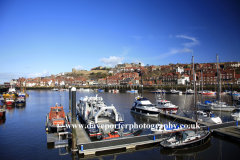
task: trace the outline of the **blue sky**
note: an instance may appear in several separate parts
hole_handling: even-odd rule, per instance
[[[113,67],[119,63],[137,63],[141,62],[144,65],[163,65],[171,63],[191,63],[192,50],[196,62],[200,63],[211,62],[216,62],[216,54],[218,54],[221,62],[232,61],[240,61],[240,2],[231,0],[226,1],[218,0],[215,1],[191,0],[93,0],[18,0],[0,0],[0,57],[1,61],[0,74],[0,84],[7,82],[12,78],[46,76],[63,72],[71,72],[72,68],[89,70],[94,67],[101,66],[109,66]]]

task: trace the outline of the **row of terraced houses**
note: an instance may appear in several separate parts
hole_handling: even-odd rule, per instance
[[[48,77],[44,77],[30,78],[27,79],[21,78],[21,81],[23,81],[23,85],[30,87],[35,86],[56,86],[73,85],[77,86],[88,85],[147,85],[179,85],[192,84],[193,80],[193,70],[191,64],[172,64],[160,66],[148,66],[142,67],[136,64],[129,64],[126,63],[118,65],[114,68],[109,69],[108,73],[112,73],[113,76],[108,76],[107,78],[93,79],[86,79],[82,77],[75,78],[71,77],[67,77],[63,75],[52,75]],[[208,85],[217,84],[217,70],[220,72],[219,77],[222,84],[240,84],[240,75],[235,72],[240,70],[240,66],[239,62],[227,62],[218,65],[218,66],[214,63],[198,64],[198,63],[194,65],[196,76],[195,74],[197,84],[203,83],[204,85]],[[159,76],[147,76],[156,71],[160,71],[161,75]],[[17,80],[13,80],[16,85],[20,85],[20,79],[15,79]]]

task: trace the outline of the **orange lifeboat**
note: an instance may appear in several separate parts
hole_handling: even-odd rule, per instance
[[[68,122],[68,120],[66,116],[64,111],[63,106],[58,106],[58,105],[57,103],[55,107],[51,107],[50,110],[51,111],[47,114],[46,131],[56,132],[61,131],[62,131],[66,129],[66,126],[65,126]]]

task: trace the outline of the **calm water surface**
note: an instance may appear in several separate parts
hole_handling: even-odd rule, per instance
[[[46,115],[50,110],[50,106],[53,106],[57,103],[63,105],[65,112],[67,112],[69,103],[68,101],[69,97],[68,92],[44,91],[38,91],[30,90],[28,92],[29,96],[25,107],[7,107],[6,121],[0,123],[0,135],[1,139],[0,144],[0,159],[72,159],[71,154],[63,155],[67,152],[64,148],[60,149],[48,149],[47,144],[47,138],[45,128]],[[240,153],[240,144],[234,141],[214,136],[209,142],[203,146],[193,149],[175,152],[170,152],[167,150],[162,149],[158,146],[151,146],[140,148],[129,153],[120,153],[116,154],[109,152],[107,156],[103,156],[102,159],[113,159],[115,158],[120,160],[133,159],[205,159],[230,159],[239,159]],[[97,94],[103,97],[103,99],[107,105],[113,104],[120,113],[124,114],[125,124],[132,124],[135,122],[138,124],[148,123],[149,124],[154,124],[158,122],[158,118],[148,118],[130,113],[130,109],[134,102],[135,94],[120,93],[116,94],[112,93],[97,93],[93,92],[91,93],[77,92],[77,101],[80,97],[89,96],[94,96]],[[165,98],[180,107],[179,112],[183,109],[193,110],[193,95],[165,95]],[[213,112],[216,116],[221,116],[223,122],[231,121],[230,113],[226,112]],[[153,103],[155,103],[155,98],[154,94],[148,93],[144,93],[144,97],[148,98]],[[230,105],[232,104],[231,97],[229,96],[223,96],[222,99]],[[167,123],[172,120],[162,118],[159,120],[163,123]],[[211,98],[215,98],[215,96],[203,96],[204,100],[207,100]],[[145,130],[142,134],[148,134],[150,130]],[[87,157],[90,159],[99,159],[99,157]]]

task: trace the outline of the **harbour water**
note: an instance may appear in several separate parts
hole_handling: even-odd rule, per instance
[[[44,91],[28,90],[27,92],[29,96],[26,101],[26,106],[22,107],[7,107],[6,120],[0,123],[0,159],[75,159],[71,156],[71,152],[67,153],[66,148],[56,149],[48,149],[47,142],[47,136],[45,130],[46,115],[50,110],[50,106],[54,106],[56,103],[61,104],[64,108],[65,112],[68,112],[69,102],[68,103],[69,96],[69,92],[65,91],[61,92],[55,91]],[[113,159],[115,158],[120,160],[133,159],[201,159],[208,160],[218,159],[223,160],[231,158],[232,159],[239,159],[240,153],[240,145],[238,141],[229,140],[219,136],[212,136],[209,142],[202,146],[192,149],[173,152],[162,149],[158,146],[147,146],[139,148],[130,152],[121,152],[115,153],[110,151],[106,155],[102,155],[98,157],[90,157],[87,159],[99,159],[101,156],[104,159]],[[138,124],[156,124],[159,120],[158,118],[148,118],[130,113],[130,109],[133,104],[136,94],[124,93],[116,93],[77,92],[77,101],[80,97],[89,96],[94,96],[97,94],[103,97],[104,102],[108,105],[113,104],[120,113],[124,114],[125,124],[133,124],[134,122]],[[193,110],[193,95],[172,95],[168,94],[164,97],[180,107],[179,113],[183,109]],[[212,112],[217,116],[221,116],[223,122],[231,121],[230,112]],[[153,103],[155,103],[155,95],[150,93],[144,93],[144,97],[148,98]],[[230,105],[232,104],[231,96],[226,95],[221,98]],[[163,123],[173,122],[169,119],[160,118],[160,121]],[[208,100],[210,98],[217,98],[214,96],[203,96],[204,100]],[[151,130],[145,130],[142,134],[148,134]]]

